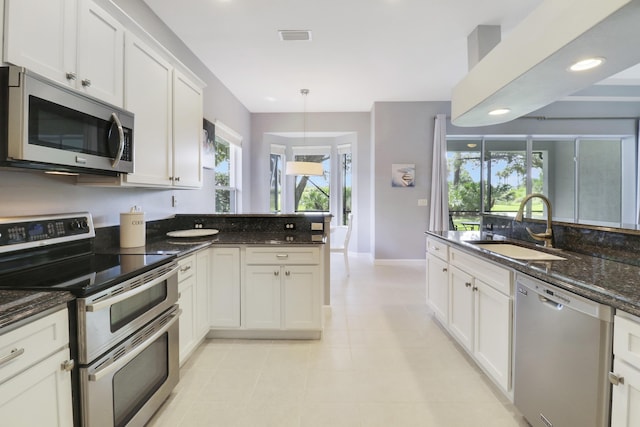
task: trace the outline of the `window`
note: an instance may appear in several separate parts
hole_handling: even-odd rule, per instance
[[[330,212],[330,191],[331,151],[330,147],[293,147],[293,160],[298,161],[322,163],[323,167],[323,176],[295,176],[294,207],[294,212]]]
[[[237,200],[239,186],[241,147],[241,136],[218,121],[215,122],[215,137],[214,141],[215,151],[215,192],[214,196],[215,200],[215,213],[237,213]]]
[[[339,163],[338,178],[338,187],[340,192],[340,196],[338,200],[338,224],[347,225],[348,216],[352,209],[352,162],[351,145],[338,146],[338,159]]]
[[[481,203],[481,140],[448,140],[447,144],[448,186],[449,211],[457,228],[462,229],[480,221]]]
[[[282,176],[283,178],[283,170],[285,162],[285,146],[271,144],[270,167],[270,213],[281,213],[283,209],[282,203],[283,183]]]

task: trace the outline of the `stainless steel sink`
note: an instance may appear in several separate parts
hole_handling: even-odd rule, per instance
[[[480,248],[515,259],[531,261],[552,261],[567,260],[565,258],[545,252],[509,243],[504,243],[472,242],[471,243]]]

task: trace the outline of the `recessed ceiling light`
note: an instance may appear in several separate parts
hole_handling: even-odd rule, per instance
[[[499,108],[489,112],[488,114],[493,116],[502,115],[509,113],[511,110],[508,108]]]
[[[597,67],[601,65],[605,62],[605,59],[601,57],[595,57],[579,61],[570,66],[569,69],[571,71],[583,71],[591,69]]]

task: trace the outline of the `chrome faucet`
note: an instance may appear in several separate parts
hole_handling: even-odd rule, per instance
[[[523,211],[526,204],[531,198],[540,198],[545,204],[547,208],[546,231],[543,233],[533,233],[530,228],[526,227],[527,231],[532,238],[539,241],[544,241],[544,247],[549,248],[553,248],[552,214],[552,209],[551,204],[548,198],[542,194],[538,193],[533,193],[526,196],[521,203],[515,218],[515,221],[522,222],[523,216]]]

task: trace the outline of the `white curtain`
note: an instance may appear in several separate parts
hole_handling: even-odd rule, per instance
[[[446,142],[446,114],[438,114],[435,119],[433,147],[432,180],[430,207],[429,230],[436,231],[449,230],[448,192],[447,179],[447,162],[446,155],[447,151]]]

